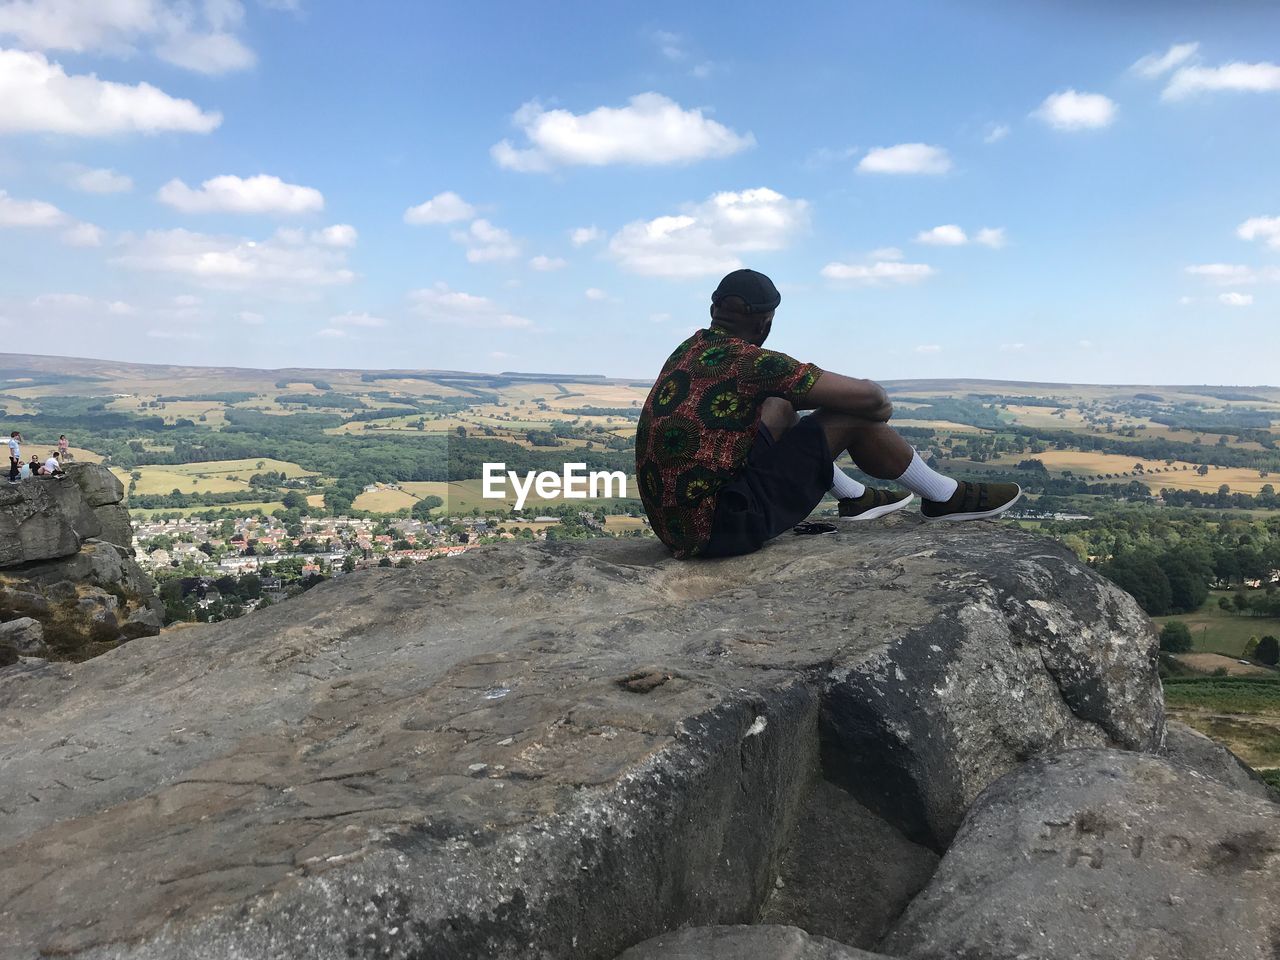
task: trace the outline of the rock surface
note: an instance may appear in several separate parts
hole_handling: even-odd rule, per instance
[[[974,796],[1030,756],[1082,744],[1156,750],[1164,741],[1154,633],[1133,602],[1051,543],[994,524],[930,527],[905,517],[824,538],[784,537],[748,558],[679,563],[653,541],[604,541],[477,549],[450,561],[349,575],[249,618],[138,640],[84,664],[21,665],[0,672],[0,936],[17,958],[47,953],[86,958],[392,957],[609,960],[628,947],[680,926],[750,923],[759,917],[815,781],[825,776],[931,844],[944,845]]]
[[[22,617],[0,624],[0,646],[8,646],[19,656],[38,656],[46,651],[42,626],[39,621],[29,617]]]
[[[154,592],[154,583],[132,560],[132,527],[122,502],[124,487],[108,469],[95,464],[70,464],[65,479],[33,478],[14,486],[0,485],[0,619],[27,617],[39,622],[52,657],[82,660],[121,641],[159,633],[165,608]],[[0,649],[8,649],[8,662],[24,652],[0,637]]]
[[[78,487],[52,478],[32,478],[15,485],[7,484],[0,488],[0,569],[20,565],[28,562],[70,556],[78,550],[83,537],[95,536],[101,530],[96,517],[80,495]]]
[[[662,935],[630,949],[619,956],[616,960],[889,960],[880,956],[826,938],[813,936],[796,927],[772,925],[740,925],[693,928]]]
[[[1261,776],[1229,750],[1198,731],[1181,722],[1169,721],[1167,725],[1166,755],[1168,759],[1212,778],[1226,785],[1260,798],[1280,802],[1280,792],[1268,785]]]
[[[872,948],[879,942],[915,895],[926,886],[936,869],[940,858],[930,849],[911,843],[901,832],[854,800],[847,792],[829,781],[821,780],[805,802],[778,868],[778,881],[760,916],[763,923],[788,924],[854,947]]]
[[[916,898],[880,949],[908,960],[932,960],[943,957],[980,957],[984,960],[1128,960],[1274,960],[1280,941],[1280,808],[1157,757],[1088,748],[1032,761],[990,787],[976,803],[926,891]]]
[[[123,503],[124,495],[124,487],[122,482],[109,470],[94,464],[84,464],[70,463],[65,468],[69,479],[73,480],[88,506],[95,508]]]

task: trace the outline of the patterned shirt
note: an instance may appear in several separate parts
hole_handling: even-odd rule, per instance
[[[637,476],[641,497],[655,534],[682,559],[695,555],[709,542],[718,489],[741,472],[757,435],[763,400],[777,396],[794,403],[802,401],[822,372],[819,368],[719,331],[704,328],[685,341],[669,356],[643,407],[636,431]]]

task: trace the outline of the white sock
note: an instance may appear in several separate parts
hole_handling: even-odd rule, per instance
[[[861,497],[866,490],[865,485],[845,474],[837,462],[833,466],[833,480],[830,491],[837,499],[854,498]]]
[[[913,451],[912,460],[904,473],[897,479],[898,483],[925,499],[936,501],[946,501],[953,495],[958,487],[957,481],[938,473],[932,469],[922,460],[917,452]]]

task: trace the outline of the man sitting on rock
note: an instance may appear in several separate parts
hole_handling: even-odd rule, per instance
[[[44,476],[51,476],[61,480],[65,476],[65,472],[62,468],[58,458],[59,454],[54,451],[40,468],[39,473]]]
[[[1022,496],[1018,484],[958,481],[932,470],[900,435],[886,424],[894,412],[884,389],[875,382],[841,376],[762,347],[781,298],[770,278],[745,268],[726,275],[712,295],[711,325],[681,343],[666,361],[644,405],[636,431],[637,478],[643,503],[655,534],[680,558],[729,556],[748,553],[805,519],[830,489],[843,520],[871,520],[907,506],[914,492],[922,497],[921,512],[927,520],[967,520],[993,517],[1010,508]],[[833,459],[845,451],[869,477],[896,481],[909,492],[865,486],[834,467]],[[796,410],[815,411],[800,418]]]

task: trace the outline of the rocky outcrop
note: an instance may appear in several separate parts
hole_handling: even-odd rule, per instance
[[[1280,792],[1269,786],[1262,777],[1228,749],[1183,723],[1172,721],[1167,723],[1166,757],[1170,760],[1214,779],[1225,785],[1260,798],[1280,802]]]
[[[652,540],[479,548],[451,561],[353,574],[248,618],[135,641],[87,663],[27,665],[0,672],[0,938],[17,958],[43,953],[86,958],[395,957],[611,960],[625,949],[680,927],[769,922],[836,930],[865,950],[922,883],[980,792],[1030,759],[1077,746],[1157,751],[1165,741],[1154,632],[1133,601],[1050,542],[994,525],[928,527],[905,517],[820,538],[783,537],[754,556],[719,561],[675,562]],[[802,866],[826,832],[830,849],[849,854],[867,916],[844,921],[823,914],[850,906],[782,894],[805,885]],[[847,816],[824,816],[828,803],[842,804]]]
[[[123,501],[124,487],[108,469],[94,464],[70,464],[65,479],[35,477],[12,486],[0,484],[0,622],[0,666],[21,656],[49,656],[60,659],[81,659],[99,653],[122,641],[157,634],[163,622],[164,607],[155,595],[153,582],[132,560],[132,528]],[[27,618],[38,622],[42,636],[39,648],[27,639],[23,645],[4,639],[14,631],[8,624]]]
[[[775,887],[761,912],[761,923],[787,923],[842,943],[869,947],[878,943],[910,902],[924,888],[937,868],[939,857],[932,849],[910,842],[898,829],[860,804],[841,787],[822,779],[807,797],[777,868]]]
[[[1100,750],[1080,750],[1030,762],[990,787],[980,798],[926,890],[914,900],[881,949],[904,960],[934,960],[941,957],[981,957],[985,960],[1110,960],[1133,957],[1162,960],[1275,960],[1280,931],[1274,905],[1280,901],[1280,807],[1156,757]]]
[[[796,927],[765,925],[761,924],[694,928],[660,936],[626,951],[616,960],[890,960],[825,938],[815,937]]]

